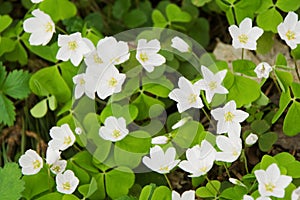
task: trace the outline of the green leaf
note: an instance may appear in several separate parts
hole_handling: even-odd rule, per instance
[[[268,155],[264,155],[262,159],[261,160],[260,165],[260,169],[266,170],[270,165],[274,163],[278,164],[278,163],[275,158],[272,158],[274,157]]]
[[[110,116],[111,116],[118,117],[116,118],[122,117],[126,120],[126,124],[130,124],[138,115],[138,108],[134,105],[130,104],[121,106],[121,105],[114,103],[113,104],[107,105],[102,111],[100,115],[100,119],[103,124],[105,120],[105,119]]]
[[[9,15],[0,15],[0,33],[4,30],[11,24],[13,20],[12,19]]]
[[[128,13],[125,14],[123,19],[126,26],[130,28],[135,28],[140,26],[147,22],[147,17],[144,13],[143,11],[137,9],[133,9],[135,10],[132,10]]]
[[[152,13],[152,20],[154,24],[153,26],[156,27],[164,28],[165,27],[169,24],[168,23],[164,16],[163,15],[159,10],[155,9],[154,9]]]
[[[211,2],[213,0],[191,0],[192,4],[198,7],[202,7],[203,6],[207,3]]]
[[[299,98],[300,98],[300,84],[295,82],[294,81],[291,85],[292,92],[294,97]]]
[[[137,153],[125,150],[125,149],[120,147],[117,145],[114,146],[114,151],[113,158],[117,166],[124,166],[132,169],[137,167],[141,162],[142,156],[146,155],[144,154],[146,153]],[[150,150],[150,145],[149,148]]]
[[[158,187],[154,190],[151,200],[171,200],[171,191],[168,187],[164,186],[159,186],[161,187]]]
[[[0,88],[2,91],[2,87],[7,75],[6,69],[5,68],[2,64],[2,62],[0,62]]]
[[[57,107],[57,102],[55,96],[51,95],[53,96],[51,96],[47,99],[48,101],[49,106],[50,110],[54,111]]]
[[[10,38],[6,37],[1,37],[0,42],[1,46],[0,44],[0,56],[1,56],[5,53],[10,52],[14,50],[17,43],[18,42]]]
[[[205,47],[209,44],[210,38],[209,32],[210,28],[210,27],[209,23],[207,19],[202,17],[200,18],[197,17],[193,22],[188,30],[189,35],[198,42],[204,47]]]
[[[241,106],[249,104],[256,100],[260,95],[260,88],[259,84],[255,81],[251,79],[244,77],[236,75],[234,75],[234,84],[229,88],[229,92],[228,97],[227,95],[228,100],[235,100],[237,107],[241,107]]]
[[[300,103],[295,101],[294,101],[290,107],[288,111],[284,120],[283,126],[283,130],[286,135],[291,136],[298,135],[296,134],[300,133],[300,126],[297,125],[300,124]]]
[[[222,192],[220,196],[221,197],[226,198],[224,199],[237,200],[243,199],[243,197],[246,193],[247,195],[247,189],[245,187],[239,186],[235,186],[233,187],[227,188],[223,191]]]
[[[289,72],[284,71],[275,69],[275,75],[280,87],[281,88],[283,92],[288,91],[288,87],[291,85],[293,81],[293,77],[291,73]]]
[[[274,116],[272,120],[272,124],[274,124],[279,118],[285,110],[290,102],[291,100],[291,98],[289,90],[285,92],[282,92],[281,94],[279,104],[279,108],[275,115]]]
[[[70,18],[76,15],[77,11],[75,4],[67,0],[43,0],[39,5],[40,10],[42,10],[46,13],[49,14],[53,21],[56,22],[60,20],[64,20],[65,19]]]
[[[78,197],[72,194],[65,194],[62,198],[62,200],[80,200]]]
[[[92,178],[90,184],[83,185],[78,188],[79,192],[86,198],[88,198],[95,193],[98,188],[97,186],[97,182],[95,178]]]
[[[154,95],[165,98],[168,97],[168,96],[170,92],[174,87],[173,83],[168,79],[164,76],[157,78],[155,80],[149,79],[151,78],[145,77],[143,79],[143,90],[144,90],[153,94]]]
[[[5,58],[9,61],[15,62],[16,61],[20,63],[22,65],[26,65],[28,62],[28,56],[26,51],[22,44],[19,42],[17,42],[13,51],[9,51],[11,52],[5,54]]]
[[[124,195],[128,194],[129,190],[133,185],[134,184],[135,176],[133,172],[129,168],[123,167],[118,167],[106,173],[105,175],[106,191],[109,197],[111,197],[113,199],[120,197]]]
[[[260,135],[261,134],[262,134],[268,130],[270,129],[270,125],[268,124],[266,120],[256,120],[252,122],[251,125],[251,129],[256,132],[256,133]]]
[[[40,172],[34,175],[27,176],[23,176],[21,180],[25,181],[25,189],[22,194],[26,199],[33,199],[33,197],[46,191],[47,191],[54,186],[54,181],[52,177],[49,177],[49,176],[45,168],[43,168]],[[46,184],[42,184],[43,183],[48,183]],[[39,183],[41,184],[37,184],[38,183]]]
[[[258,142],[259,146],[259,149],[264,152],[268,152],[270,150],[277,140],[278,138],[277,134],[274,132],[267,132],[269,133],[262,134],[259,138]]]
[[[29,94],[30,93],[29,84],[30,74],[26,71],[19,70],[15,70],[8,74],[8,75],[4,83],[3,88],[3,92],[7,95],[13,98],[17,99],[21,99],[26,98]]]
[[[281,10],[285,12],[294,11],[298,10],[299,6],[300,8],[300,3],[299,1],[289,0],[277,0],[276,5],[275,3],[276,7],[277,7]]]
[[[300,174],[299,171],[300,167],[300,163],[299,161],[295,161],[289,164],[290,165],[285,166],[287,170],[287,175],[292,177],[292,178],[296,179],[300,178]]]
[[[176,4],[169,4],[166,8],[166,14],[170,22],[190,22],[191,20],[191,16],[190,14],[186,12],[181,10]]]
[[[47,107],[47,99],[43,99],[43,100],[36,104],[30,111],[31,115],[36,118],[41,118],[45,116],[47,112],[48,108]]]
[[[233,67],[233,71],[236,72],[244,74],[249,76],[256,77],[256,73],[254,71],[255,67],[256,69],[256,64],[249,60],[234,60],[232,63]]]
[[[257,49],[256,51],[261,54],[267,54],[271,49],[273,47],[274,41],[273,36],[274,38],[274,33],[270,31],[265,31],[261,37],[257,40]]]
[[[127,13],[131,5],[131,1],[129,0],[116,0],[114,4],[113,3],[112,12],[113,16],[117,19],[121,19],[125,13]]]
[[[221,183],[220,182],[216,180],[213,180],[208,183],[207,183],[205,187],[201,187],[196,190],[196,195],[203,198],[214,197],[216,196],[221,186]]]
[[[63,194],[56,192],[52,192],[54,193],[49,193],[45,195],[43,195],[43,196],[36,199],[37,200],[51,200],[58,199],[62,199],[63,195]]]
[[[93,165],[92,159],[93,159],[92,155],[87,151],[82,151],[74,155],[71,159],[71,161],[75,163],[82,168],[88,171],[93,173],[97,173],[99,172],[97,168]]]
[[[261,3],[261,1],[259,0],[245,1],[245,0],[243,1],[236,1],[233,8],[235,13],[237,23],[240,24],[241,21],[247,17],[252,18],[254,17],[254,14],[256,10],[260,7]]]
[[[282,16],[281,15],[275,8],[271,8],[262,13],[260,13],[257,17],[256,22],[257,20],[257,25],[266,31],[272,31],[273,33],[277,33],[277,27],[283,20]]]
[[[3,113],[0,116],[0,123],[1,123],[5,124],[9,126],[13,125],[13,124],[15,120],[15,116],[16,114],[14,110],[15,110],[15,108],[13,102],[7,98],[7,97],[2,94],[0,94],[0,113]]]
[[[140,200],[147,200],[151,199],[153,193],[156,187],[156,185],[152,183],[149,185],[144,186],[140,194],[139,199]]]
[[[297,47],[295,49],[291,50],[291,54],[294,59],[299,60],[300,58],[300,45],[297,45]]]
[[[0,191],[1,199],[3,200],[7,200],[20,199],[21,197],[21,192],[25,189],[24,186],[24,181],[20,180],[22,174],[18,164],[14,163],[6,163],[3,168],[0,168]]]
[[[275,61],[276,65],[280,65],[287,66],[287,62],[286,57],[282,54],[280,53],[277,55],[276,62]]]
[[[123,139],[123,140],[116,142],[116,145],[124,150],[135,153],[148,153],[149,150],[151,146],[151,137],[147,132],[143,131],[136,131],[132,132]],[[141,145],[142,144],[144,145]]]

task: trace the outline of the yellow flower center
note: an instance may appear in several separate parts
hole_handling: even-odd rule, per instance
[[[228,113],[225,113],[224,117],[226,122],[232,122],[233,118],[234,118],[234,114],[230,112],[226,112]]]
[[[247,43],[249,38],[248,37],[246,34],[242,34],[238,36],[238,38],[240,42],[241,43],[246,44]]]
[[[61,169],[61,167],[57,165],[55,166],[53,166],[52,169],[54,171],[57,173],[59,173]]]
[[[207,167],[205,165],[203,168],[202,166],[199,170],[200,172],[205,173],[207,169]]]
[[[273,192],[275,188],[275,185],[271,183],[267,183],[269,184],[265,184],[265,187],[266,191]]]
[[[113,77],[108,81],[108,85],[111,87],[115,87],[117,85],[118,81]]]
[[[238,152],[235,150],[232,152],[233,156],[238,156]]]
[[[85,83],[85,81],[82,77],[79,81],[80,86],[81,85],[84,85]]]
[[[66,190],[70,190],[71,189],[71,185],[70,182],[67,182],[63,183],[63,189]]]
[[[217,82],[215,81],[211,81],[208,85],[211,91],[212,90],[213,90],[217,88]]]
[[[72,141],[70,136],[66,136],[68,137],[64,137],[64,144],[67,145],[71,144]]]
[[[197,99],[197,95],[195,94],[190,94],[190,96],[188,98],[188,102],[191,104],[195,103]]]
[[[287,39],[290,40],[295,40],[296,39],[295,34],[296,33],[290,30],[288,30],[286,34]]]
[[[149,60],[149,58],[147,54],[145,53],[140,53],[140,59],[143,61],[141,62],[145,62]]]
[[[100,64],[104,63],[103,62],[103,60],[96,54],[94,54],[93,58],[95,63]]]
[[[48,32],[53,32],[53,27],[51,23],[49,21],[45,26],[45,31]]]
[[[121,135],[120,131],[116,129],[114,130],[113,131],[112,136],[115,138],[119,138]]]
[[[74,50],[73,51],[77,49],[78,45],[76,41],[70,41],[69,43],[68,41],[68,46],[70,50]]]
[[[39,160],[35,160],[32,164],[33,164],[33,168],[36,169],[40,168],[41,166],[41,162]]]
[[[161,171],[169,171],[169,167],[167,166],[163,166],[158,169]]]

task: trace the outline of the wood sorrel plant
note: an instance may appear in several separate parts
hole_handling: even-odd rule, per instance
[[[299,26],[298,15],[293,10],[300,5],[294,2],[292,7],[286,6],[281,0],[262,3],[257,0],[249,6],[247,0],[233,1],[184,1],[181,7],[166,1],[161,3],[153,11],[149,1],[133,3],[127,0],[118,0],[102,9],[119,22],[125,23],[125,28],[107,19],[107,23],[117,30],[118,34],[103,31],[98,22],[105,14],[92,13],[83,19],[76,15],[79,4],[87,4],[97,10],[97,1],[73,3],[67,0],[51,0],[27,2],[28,11],[24,19],[13,24],[10,16],[0,16],[1,43],[14,47],[6,51],[0,46],[0,54],[6,62],[18,61],[22,66],[27,63],[27,51],[46,61],[46,66],[29,76],[27,72],[15,71],[6,74],[7,68],[0,67],[0,98],[9,117],[0,117],[0,123],[12,125],[15,116],[10,98],[23,99],[29,94],[28,87],[40,100],[30,111],[32,117],[46,119],[49,114],[55,115],[55,124],[49,130],[46,156],[28,147],[18,159],[22,172],[13,164],[7,164],[0,171],[1,182],[10,183],[7,173],[12,173],[15,181],[12,194],[7,194],[0,182],[0,195],[5,199],[138,199],[142,200],[179,199],[295,199],[299,198],[300,162],[290,153],[282,152],[272,156],[268,154],[278,137],[273,126],[282,117],[284,134],[291,136],[299,134],[299,112],[300,84],[293,79],[291,71],[298,72],[296,61],[299,57]],[[230,25],[226,31],[232,38],[232,46],[237,49],[242,48],[241,59],[236,59],[231,62],[217,60],[202,47],[208,44],[207,20],[199,17],[198,8],[205,4],[210,11],[224,11]],[[259,64],[245,58],[246,50],[254,51],[261,47],[261,42],[273,37],[277,29],[279,37],[292,49],[292,55],[295,60],[295,68],[288,66],[285,56],[279,54],[272,64],[263,61]],[[269,88],[274,83],[280,95],[279,110],[270,100]],[[255,164],[248,160],[252,146],[256,146],[262,152],[267,152]],[[190,184],[184,189],[173,180],[176,173],[182,173]],[[284,21],[281,15],[275,8],[288,12]],[[270,12],[277,15],[269,26]],[[136,28],[151,25],[161,28]],[[258,17],[255,24],[253,12]],[[180,30],[188,35],[172,30]],[[243,9],[248,6],[250,11]]]

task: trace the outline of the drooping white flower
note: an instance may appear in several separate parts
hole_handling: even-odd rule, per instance
[[[205,175],[212,167],[214,163],[216,154],[216,150],[213,147],[208,141],[204,140],[201,143],[201,147],[198,145],[188,149],[187,148],[186,155],[187,160],[181,161],[179,165],[180,168],[187,172],[191,173],[190,177],[198,177],[202,175]]]
[[[74,89],[75,95],[75,99],[78,99],[85,93],[89,98],[94,99],[95,97],[95,92],[90,90],[91,89],[86,86],[86,76],[88,76],[84,73],[83,73],[75,75],[72,79],[75,86],[75,91]]]
[[[31,0],[32,3],[39,3],[43,1],[44,0]]]
[[[168,137],[164,136],[158,136],[153,138],[152,137],[151,143],[154,144],[164,144],[168,143],[169,139]]]
[[[203,104],[201,98],[199,97],[200,93],[200,90],[199,85],[193,84],[188,80],[184,77],[180,77],[178,83],[179,88],[176,88],[172,90],[169,94],[169,98],[177,102],[177,104],[178,112],[181,113],[190,108],[202,108]]]
[[[233,183],[232,184],[241,186],[246,188],[246,187],[240,180],[233,178],[229,178],[229,182]]]
[[[280,173],[279,166],[278,168],[277,164],[273,163],[265,170],[258,170],[254,171],[254,173],[259,184],[258,189],[259,192],[261,196],[272,196],[280,198],[283,198],[285,194],[285,188],[291,183],[292,179],[290,176],[282,175]]]
[[[239,49],[237,48],[242,48],[252,50],[256,50],[257,43],[257,39],[263,34],[263,30],[261,28],[257,27],[252,27],[252,20],[249,18],[245,18],[240,24],[238,28],[236,25],[232,25],[229,27],[229,31],[231,36],[233,40],[232,44],[234,48]]]
[[[54,32],[55,32],[55,25],[50,16],[42,11],[38,9],[35,9],[35,10],[31,12],[34,17],[29,18],[24,21],[23,26],[25,32],[31,33],[29,40],[30,45],[44,45],[48,44],[52,37]]]
[[[63,151],[73,145],[76,139],[68,124],[64,124],[60,127],[52,127],[50,130],[50,135],[52,139],[52,140],[49,141],[48,146],[54,150],[59,150]]]
[[[22,168],[22,174],[27,175],[31,175],[36,174],[42,169],[43,165],[43,161],[41,157],[36,153],[36,151],[30,149],[26,151],[25,154],[20,157],[19,162],[19,163]]]
[[[178,128],[182,126],[188,121],[193,118],[189,117],[185,117],[183,118],[176,123],[171,127],[173,130]]]
[[[255,134],[251,133],[246,137],[245,142],[246,144],[250,146],[256,143],[258,139],[258,136]]]
[[[122,86],[126,78],[126,75],[122,73],[120,73],[116,67],[112,65],[104,69],[104,70],[98,78],[96,84],[96,89],[95,87],[98,96],[100,99],[104,99],[111,95],[115,93],[119,93],[122,89]],[[91,89],[90,85],[92,84],[94,84],[90,81],[87,82],[87,87]]]
[[[292,198],[291,200],[299,200],[300,198],[300,187],[296,188],[292,193],[291,199]]]
[[[129,131],[126,127],[126,122],[124,118],[122,117],[118,118],[111,116],[109,117],[107,117],[104,122],[104,126],[100,127],[99,132],[100,138],[101,136],[104,140],[108,140],[114,142],[119,141],[126,137],[128,135]]]
[[[254,71],[257,75],[258,78],[263,78],[261,77],[267,78],[269,77],[269,73],[272,71],[272,67],[267,63],[265,62],[261,62],[263,63],[258,64]]]
[[[50,165],[51,165],[56,162],[56,161],[60,159],[61,152],[57,149],[55,150],[49,147],[48,146],[46,153],[46,163]]]
[[[169,173],[179,162],[181,160],[175,160],[176,155],[176,151],[174,147],[170,147],[166,150],[165,154],[162,148],[159,146],[157,145],[150,149],[150,157],[144,156],[142,160],[145,165],[152,170],[158,173],[163,174]]]
[[[230,135],[232,134],[237,137],[240,137],[241,127],[240,123],[244,121],[249,115],[248,113],[241,110],[237,110],[235,101],[232,100],[225,104],[226,105],[222,108],[217,108],[211,111],[212,116],[218,121],[217,124],[217,134],[226,133]]]
[[[58,192],[66,194],[72,194],[76,189],[79,183],[79,179],[75,176],[74,172],[70,170],[67,170],[63,173],[61,173],[57,174],[56,179],[56,188]]]
[[[177,192],[173,190],[172,193],[172,200],[195,200],[195,191],[193,190],[186,191],[180,196],[181,195]]]
[[[81,135],[82,133],[82,129],[80,127],[76,127],[75,129],[75,133],[78,135]]]
[[[298,16],[297,14],[293,12],[289,12],[287,16],[285,18],[283,22],[279,24],[277,28],[279,36],[280,36],[282,40],[284,40],[291,49],[295,49],[300,42],[300,21],[298,21]]]
[[[248,195],[244,195],[243,198],[243,200],[254,200],[254,198],[252,196]],[[260,197],[256,198],[256,200],[271,200],[271,198],[267,197]]]
[[[67,161],[65,160],[56,160],[56,162],[55,162],[51,165],[50,169],[54,174],[58,174],[63,172],[65,170],[67,165]]]
[[[155,69],[153,68],[161,65],[164,64],[166,60],[162,55],[158,54],[159,49],[160,51],[161,45],[160,47],[160,42],[156,39],[150,40],[148,43],[146,39],[142,39],[138,40],[137,50],[136,54],[136,58],[147,72],[151,72]]]
[[[190,46],[182,39],[179,37],[178,36],[174,37],[171,41],[172,42],[171,47],[172,47],[183,53],[186,52],[190,52],[191,50]]]
[[[84,55],[88,54],[91,50],[89,46],[86,38],[82,38],[81,33],[77,32],[70,35],[63,35],[59,34],[58,37],[58,45],[60,48],[57,53],[56,57],[59,61],[60,60],[66,61],[70,59],[72,64],[75,66],[78,66],[82,60]]]
[[[242,149],[242,142],[240,138],[232,135],[228,135],[230,136],[228,137],[222,135],[216,137],[216,143],[218,147],[221,151],[216,153],[216,160],[219,161],[228,162],[230,163],[235,161],[236,160],[237,160],[241,153]]]
[[[195,83],[201,90],[205,90],[205,95],[208,103],[210,103],[211,102],[214,95],[217,94],[227,94],[228,92],[228,90],[223,86],[221,84],[225,77],[227,72],[227,70],[223,70],[218,72],[215,74],[214,74],[206,67],[202,65],[201,68],[201,70],[203,77],[204,78],[200,80]]]

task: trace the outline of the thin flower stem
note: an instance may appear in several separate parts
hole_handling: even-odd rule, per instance
[[[247,193],[251,193],[252,189],[256,186],[257,179],[256,181],[256,178],[252,185],[248,190]]]
[[[214,189],[217,193],[219,196],[220,194],[220,193],[218,189],[212,184],[210,179],[209,179],[207,175],[206,174],[205,179],[209,182],[207,183],[211,183],[210,184]]]
[[[52,187],[51,186],[50,179],[52,178],[51,175],[50,169],[50,165],[48,165],[48,170],[47,168],[48,176],[48,183],[49,191],[52,192]]]
[[[67,32],[58,26],[55,27],[55,28],[62,33],[67,34],[69,34]]]
[[[247,158],[244,150],[242,152],[242,157],[245,165],[245,169],[247,174],[249,173],[247,162]]]
[[[223,163],[223,165],[227,174],[230,179],[231,177],[229,171],[225,163]]]
[[[294,60],[295,66],[295,70],[298,78],[300,81],[300,75],[299,71],[296,60]]]
[[[244,60],[244,48],[242,48],[242,54],[241,59]]]
[[[173,190],[171,183],[166,174],[164,174],[164,176],[168,184],[170,189]]]

